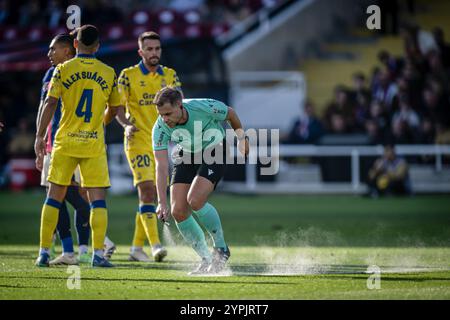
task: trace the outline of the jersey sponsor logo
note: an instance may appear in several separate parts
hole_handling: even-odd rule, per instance
[[[91,80],[97,83],[101,86],[101,88],[103,91],[108,89],[108,85],[105,79],[96,72],[92,72],[85,71],[81,72],[76,72],[67,77],[62,83],[66,89],[69,89],[71,85],[78,81],[83,79],[86,80]]]
[[[70,137],[74,138],[89,139],[98,139],[98,132],[96,131],[90,131],[80,130],[77,132],[69,132],[66,134]]]
[[[143,99],[140,99],[138,103],[139,103],[140,106],[146,106],[155,104],[153,102],[155,95],[155,94],[144,93],[142,96]]]

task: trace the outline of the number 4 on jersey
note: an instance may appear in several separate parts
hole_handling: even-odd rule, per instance
[[[79,117],[84,117],[84,122],[90,122],[92,115],[92,103],[93,89],[84,89],[77,107],[76,110],[76,115]],[[86,107],[84,112],[83,109],[86,104]]]

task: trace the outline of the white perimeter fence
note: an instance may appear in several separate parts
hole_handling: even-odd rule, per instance
[[[329,193],[360,194],[367,191],[367,185],[362,181],[366,178],[361,176],[361,157],[377,157],[383,154],[383,146],[318,146],[280,145],[272,149],[275,153],[259,159],[264,163],[268,163],[272,166],[278,167],[277,173],[272,182],[264,182],[258,181],[258,165],[245,163],[245,181],[241,182],[223,181],[218,185],[218,191],[238,193],[271,194],[281,193],[302,194],[323,194]],[[450,192],[450,166],[444,164],[450,157],[450,145],[398,145],[395,152],[400,156],[426,156],[433,157],[433,164],[410,164],[410,175],[413,191],[417,193],[445,193]],[[317,157],[349,157],[351,175],[348,182],[325,182],[322,178],[320,165],[311,163],[293,164],[284,160],[290,157],[312,158]],[[110,175],[113,193],[127,193],[133,191],[132,176],[124,153],[122,144],[113,144],[108,146]],[[257,159],[257,148],[252,148],[253,155],[249,158]]]

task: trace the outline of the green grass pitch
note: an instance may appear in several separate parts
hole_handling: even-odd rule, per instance
[[[391,198],[374,200],[352,196],[251,196],[215,195],[210,199],[221,215],[226,238],[232,252],[228,270],[223,276],[194,277],[186,275],[196,264],[197,258],[191,249],[184,246],[173,222],[168,228],[160,229],[161,238],[168,247],[169,255],[164,263],[133,263],[126,260],[132,236],[137,200],[135,196],[109,196],[107,200],[109,211],[108,236],[119,245],[118,251],[113,257],[114,269],[93,269],[86,265],[80,265],[80,289],[69,289],[72,275],[63,267],[40,269],[33,266],[38,249],[40,209],[45,196],[42,190],[38,191],[15,194],[6,192],[0,193],[0,299],[450,299],[450,196],[419,196],[411,198]],[[368,267],[373,265],[380,267],[380,288],[369,290],[368,284],[375,275],[367,274]]]

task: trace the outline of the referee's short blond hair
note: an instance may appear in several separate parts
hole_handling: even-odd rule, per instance
[[[180,102],[182,101],[182,97],[181,93],[177,89],[170,87],[165,87],[163,88],[157,92],[153,101],[158,107],[160,107],[169,102],[172,106],[176,106],[176,102]]]

